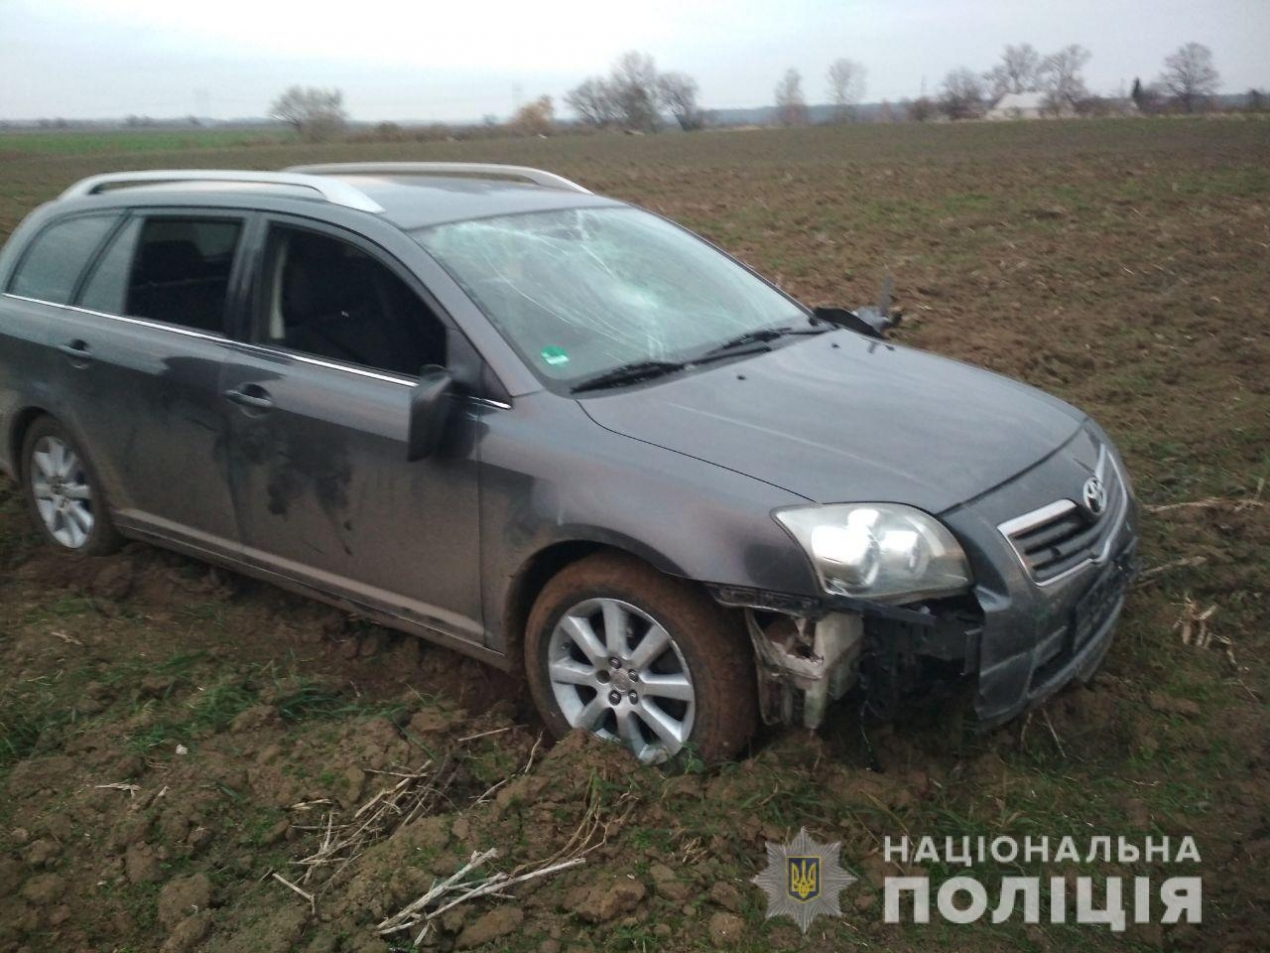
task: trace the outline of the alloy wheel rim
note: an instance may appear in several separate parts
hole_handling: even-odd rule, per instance
[[[664,626],[638,607],[617,599],[595,598],[578,603],[563,614],[549,639],[547,669],[555,699],[570,727],[581,727],[608,740],[621,741],[643,764],[661,763],[677,755],[691,734],[695,712],[695,692],[687,662]]]
[[[82,461],[72,447],[57,437],[45,436],[36,442],[31,459],[31,485],[38,513],[50,535],[60,544],[71,549],[81,549],[92,534],[95,521],[91,488]]]

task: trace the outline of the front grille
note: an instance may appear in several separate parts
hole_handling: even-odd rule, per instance
[[[1101,561],[1106,556],[1112,539],[1123,521],[1128,501],[1123,482],[1113,461],[1103,447],[1095,472],[1106,489],[1106,507],[1096,518],[1085,508],[1070,500],[1060,500],[1004,524],[1000,528],[1033,578],[1039,583],[1051,582],[1091,562]]]

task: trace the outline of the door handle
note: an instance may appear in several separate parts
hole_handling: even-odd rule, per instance
[[[57,350],[66,357],[70,358],[72,362],[83,367],[94,360],[89,345],[83,340],[77,339],[68,343],[57,346]]]
[[[223,395],[226,400],[247,408],[264,411],[273,408],[273,401],[266,389],[258,385],[252,384],[246,384],[240,389],[234,389],[226,390]]]

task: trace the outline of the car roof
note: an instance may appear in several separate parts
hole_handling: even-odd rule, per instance
[[[165,170],[108,174],[87,178],[68,188],[61,198],[68,202],[91,197],[95,206],[136,206],[140,194],[159,206],[177,204],[277,208],[276,199],[294,199],[374,213],[377,217],[407,231],[453,222],[496,216],[570,208],[620,206],[624,203],[597,195],[551,173],[517,167],[446,163],[382,163],[302,167],[282,173],[239,170]],[[508,181],[507,174],[532,181]],[[320,174],[309,174],[308,169],[321,170]],[[250,193],[251,203],[242,201]]]
[[[496,179],[430,176],[408,177],[361,175],[330,176],[356,187],[384,208],[384,217],[406,230],[416,229],[449,222],[520,213],[582,207],[615,206],[624,204],[611,199],[585,192],[576,192]]]

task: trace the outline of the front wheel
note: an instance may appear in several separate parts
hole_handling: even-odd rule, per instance
[[[558,738],[576,727],[623,744],[644,764],[669,762],[689,750],[707,763],[732,757],[743,748],[757,728],[757,687],[752,655],[743,627],[691,584],[662,574],[634,558],[618,554],[598,554],[572,564],[551,580],[542,591],[531,613],[526,634],[526,667],[530,689],[547,725]]]

